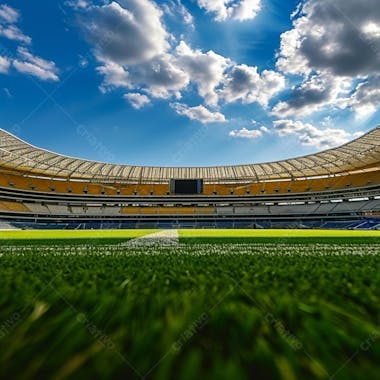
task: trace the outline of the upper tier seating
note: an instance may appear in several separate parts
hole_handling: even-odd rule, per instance
[[[380,184],[380,171],[372,171],[374,172],[361,173],[337,177],[287,181],[268,182],[245,184],[204,184],[204,195],[236,196],[253,195],[271,195],[278,194],[322,192],[328,190],[335,190],[361,187]],[[115,196],[119,195],[124,196],[162,196],[169,195],[169,184],[105,184],[71,181],[67,181],[28,177],[13,173],[0,172],[0,187],[49,193],[65,194],[86,195]]]

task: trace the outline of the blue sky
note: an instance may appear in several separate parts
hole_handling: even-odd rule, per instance
[[[380,12],[375,0],[312,0],[303,2],[274,0],[156,0],[91,1],[83,0],[48,1],[36,0],[32,2],[13,0],[0,3],[0,127],[35,145],[67,155],[103,161],[147,165],[182,166],[235,164],[268,161],[311,153],[344,143],[380,124]]]

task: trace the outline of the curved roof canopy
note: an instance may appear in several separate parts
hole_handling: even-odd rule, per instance
[[[307,156],[272,162],[231,166],[201,167],[157,167],[124,165],[105,163],[69,157],[32,146],[0,128],[0,168],[22,172],[26,175],[34,175],[82,180],[133,182],[165,182],[174,178],[200,178],[212,182],[232,182],[263,181],[335,175],[376,167],[380,167],[380,126],[357,139],[338,147]]]

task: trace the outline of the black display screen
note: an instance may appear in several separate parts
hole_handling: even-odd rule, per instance
[[[175,194],[197,194],[202,192],[202,180],[184,179],[176,179],[171,181],[171,192]]]

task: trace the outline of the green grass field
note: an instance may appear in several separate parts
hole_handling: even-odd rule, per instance
[[[310,230],[288,229],[268,229],[258,230],[236,229],[211,229],[199,230],[190,229],[186,230],[179,230],[180,239],[189,243],[199,243],[203,242],[208,243],[241,243],[262,242],[273,243],[271,242],[290,243],[311,243],[328,242],[332,243],[337,242],[347,242],[368,243],[369,240],[373,242],[380,242],[380,231],[341,230]]]
[[[6,230],[0,231],[0,244],[5,245],[19,245],[30,244],[37,245],[54,243],[64,246],[68,244],[107,244],[105,243],[116,244],[120,243],[159,231],[151,229],[147,230],[134,229],[132,230]]]
[[[303,379],[378,379],[380,356],[380,251],[379,232],[343,231],[233,230],[179,230],[180,244],[172,246],[130,246],[118,244],[156,231],[0,231],[0,379],[7,379],[204,379],[282,379],[286,380]]]
[[[31,239],[44,240],[79,239],[128,239],[140,237],[150,233],[153,233],[159,230],[144,230],[134,229],[132,230],[6,230],[0,231],[0,240],[22,240],[26,241]]]
[[[180,240],[184,242],[246,242],[279,240],[294,239],[299,240],[302,242],[310,241],[314,242],[321,239],[350,239],[351,241],[357,239],[368,243],[368,239],[380,241],[380,231],[340,230],[314,230],[268,229],[264,230],[244,229],[184,229],[178,231]],[[65,244],[69,240],[81,242],[86,241],[98,240],[102,242],[118,242],[135,238],[159,231],[160,230],[144,230],[131,230],[6,230],[0,231],[0,241],[13,243],[16,241],[26,242],[35,240],[38,242],[43,240],[48,242],[52,240],[56,241],[63,241]]]

